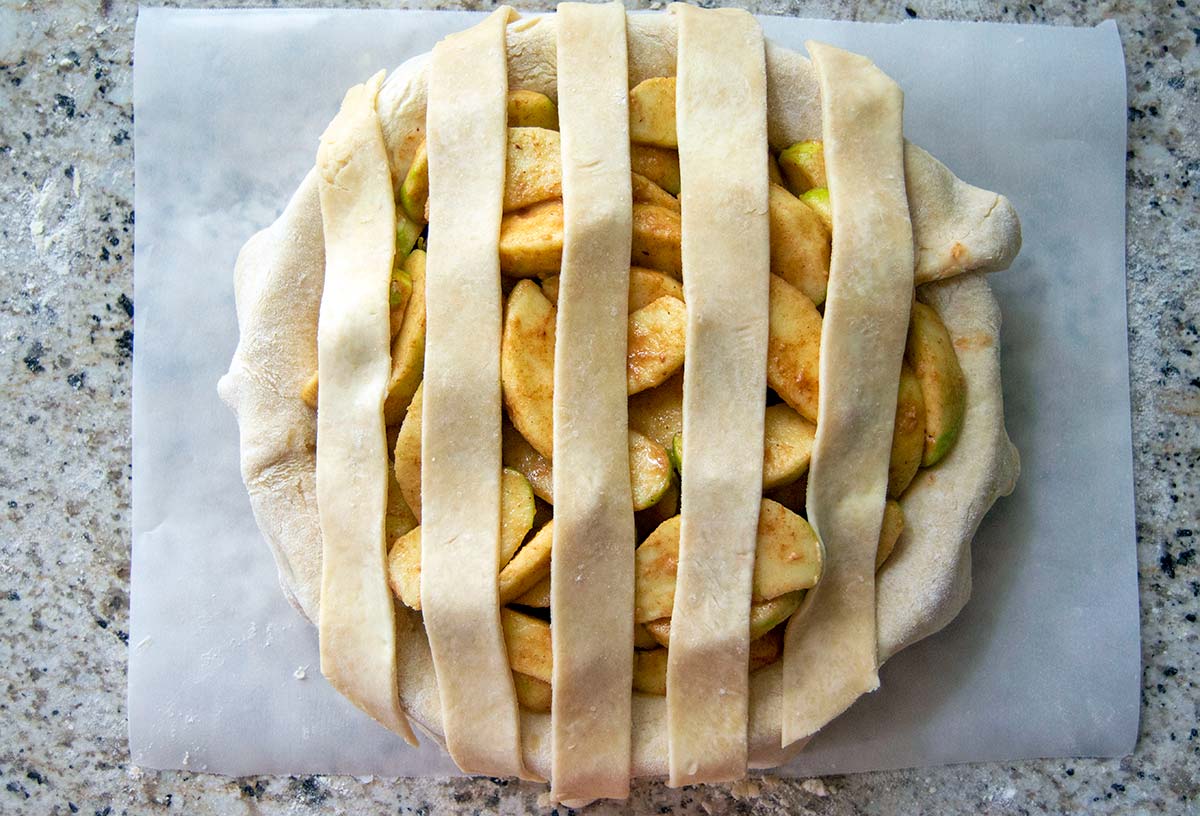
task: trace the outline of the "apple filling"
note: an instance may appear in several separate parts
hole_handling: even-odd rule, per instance
[[[550,709],[552,658],[549,618],[553,523],[553,399],[556,311],[563,246],[562,181],[557,109],[548,96],[528,91],[510,92],[506,179],[499,249],[505,301],[500,357],[504,410],[499,587],[502,625],[520,704],[536,712]],[[641,82],[629,93],[633,232],[629,279],[627,369],[630,479],[639,544],[636,549],[634,690],[664,695],[679,545],[686,314],[681,255],[680,179],[675,122],[675,79],[661,76]],[[752,672],[781,659],[784,624],[821,577],[825,551],[805,517],[806,479],[816,427],[822,309],[829,277],[832,223],[821,142],[807,140],[768,157],[771,280],[762,492],[751,597],[749,667]],[[384,412],[395,457],[387,514],[389,583],[397,599],[420,611],[422,378],[425,334],[425,256],[422,236],[427,226],[428,166],[422,144],[398,190],[396,263],[390,292],[392,369]],[[899,386],[885,508],[875,568],[891,555],[905,524],[899,500],[922,467],[933,467],[948,454],[958,436],[965,412],[965,383],[950,336],[934,309],[914,300]],[[315,372],[299,396],[315,410],[318,379]]]

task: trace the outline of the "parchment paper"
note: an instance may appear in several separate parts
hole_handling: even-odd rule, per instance
[[[1016,493],[991,511],[974,544],[974,595],[951,627],[893,658],[882,670],[882,688],[823,731],[784,773],[811,774],[1056,755],[1119,755],[1132,750],[1137,728],[1140,668],[1125,307],[1124,226],[1125,83],[1116,25],[1087,29],[918,22],[882,26],[763,17],[767,36],[799,50],[809,36],[869,55],[906,90],[906,133],[968,181],[1009,195],[1023,219],[1025,245],[1013,269],[991,277],[1004,309],[1003,364],[1009,432],[1022,452],[1023,472]],[[239,474],[235,421],[214,390],[237,342],[231,274],[238,247],[275,218],[313,161],[318,136],[347,88],[381,67],[394,67],[477,18],[467,13],[380,11],[186,11],[142,9],[135,38],[137,348],[134,358],[134,514],[128,711],[132,760],[138,765],[236,774],[333,772],[405,776],[454,774],[454,766],[431,740],[412,750],[337,695],[319,675],[316,632],[287,604],[277,586],[275,566],[255,526]]]

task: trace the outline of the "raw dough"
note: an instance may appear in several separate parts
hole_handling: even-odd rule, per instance
[[[422,554],[421,604],[437,677],[447,750],[464,773],[530,777],[521,757],[518,707],[500,624],[497,578],[500,542],[501,408],[499,369],[501,314],[498,244],[504,185],[507,142],[506,26],[514,12],[503,6],[478,25],[442,40],[433,51],[426,139],[430,177],[429,210],[431,223],[426,266],[426,342],[422,432]]]
[[[670,9],[679,19],[679,66],[676,111],[682,185],[683,277],[688,319],[683,398],[683,458],[680,547],[667,676],[667,692],[670,786],[742,779],[747,763],[749,609],[762,481],[769,286],[769,245],[765,54],[761,30],[751,14],[733,9],[710,11],[676,3]]]
[[[551,611],[554,657],[552,712],[552,794],[557,800],[628,797],[630,773],[635,529],[628,454],[626,363],[627,307],[632,218],[625,15],[622,4],[590,5],[566,2],[558,7],[559,117],[561,129],[564,221],[563,256],[559,287],[554,370],[554,535],[551,590]]]
[[[811,41],[806,45],[816,64],[822,99],[824,152],[833,216],[833,251],[821,341],[819,409],[807,491],[808,520],[826,547],[827,558],[823,578],[788,624],[785,633],[782,744],[810,736],[851,705],[862,694],[878,687],[876,629],[875,560],[884,505],[898,386],[913,288],[913,241],[903,174],[903,97],[899,87],[867,58]]]
[[[319,627],[321,671],[336,689],[382,724],[416,744],[397,696],[397,652],[394,603],[387,581],[384,527],[389,477],[386,437],[382,410],[390,368],[388,295],[395,243],[395,211],[388,165],[374,104],[385,74],[381,71],[365,84],[350,88],[337,115],[322,135],[317,158],[320,203],[325,239],[325,287],[320,309],[318,355],[322,381],[319,396],[316,484],[324,546]]]

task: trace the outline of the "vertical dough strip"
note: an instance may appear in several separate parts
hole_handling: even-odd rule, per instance
[[[765,48],[761,30],[749,13],[733,10],[707,11],[677,3],[670,8],[680,19],[676,111],[681,173],[683,275],[688,312],[684,405],[681,539],[667,678],[669,769],[672,786],[739,779],[746,773],[747,750],[749,606],[762,478],[768,315],[769,251]]]
[[[386,578],[384,528],[388,480],[388,457],[382,408],[390,366],[388,296],[395,245],[395,210],[389,166],[375,104],[384,75],[382,71],[366,83],[349,89],[340,111],[321,137],[317,160],[326,267],[318,328],[318,362],[322,380],[319,398],[316,485],[323,543],[323,563],[319,625],[321,670],[330,683],[365,712],[415,746],[416,742],[398,699],[394,602]]]
[[[876,637],[875,557],[884,505],[898,385],[914,282],[914,249],[905,183],[902,123],[903,100],[900,88],[868,59],[821,43],[807,42],[820,85],[826,169],[833,211],[833,249],[820,352],[818,422],[808,480],[807,517],[827,548],[825,575],[789,622],[785,635],[782,740],[784,746],[815,732],[851,705],[860,695],[878,688]]]
[[[501,312],[498,243],[505,175],[507,67],[506,25],[515,13],[503,6],[476,27],[447,38],[434,47],[429,77],[427,121],[430,232],[427,265],[427,332],[423,390],[421,603],[439,690],[447,751],[466,773],[530,777],[522,761],[519,713],[500,624],[497,579],[499,554],[501,393],[499,371]]]
[[[551,591],[554,660],[552,716],[552,794],[559,799],[626,798],[629,793],[635,536],[627,442],[626,314],[632,222],[625,11],[621,4],[590,5],[566,2],[558,7],[557,64],[563,177],[564,235],[556,334],[554,397],[554,494],[556,498]]]

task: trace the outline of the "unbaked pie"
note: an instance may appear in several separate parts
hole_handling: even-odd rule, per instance
[[[248,241],[235,272],[241,342],[220,391],[240,418],[243,476],[288,597],[320,630],[322,673],[358,706],[411,741],[414,721],[468,772],[548,779],[562,801],[625,796],[632,776],[667,775],[672,784],[723,781],[782,762],[877,682],[880,662],[951,621],[970,594],[969,543],[984,513],[1014,485],[1019,461],[1004,429],[998,350],[999,310],[982,273],[1006,268],[1020,247],[1019,221],[1006,198],[966,184],[902,135],[900,89],[864,57],[809,42],[810,60],[766,41],[745,12],[673,5],[667,13],[627,16],[620,5],[566,4],[553,15],[524,20],[505,7],[392,73],[351,89],[322,139],[317,162],[277,222]]]

